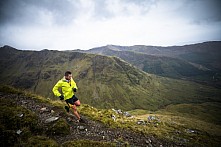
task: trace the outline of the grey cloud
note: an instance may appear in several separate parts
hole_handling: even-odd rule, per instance
[[[41,0],[40,2],[35,0],[33,0],[33,5],[48,11],[52,13],[55,19],[55,23],[58,24],[66,24],[73,20],[77,16],[79,9],[80,11],[79,5],[79,1],[77,0],[71,2],[70,0],[61,0],[63,1],[57,0]]]
[[[184,18],[188,18],[190,19],[192,23],[198,24],[211,23],[216,22],[220,22],[221,20],[221,1],[219,0],[192,0],[191,2],[188,0],[186,0],[181,7],[177,9],[177,14]]]
[[[55,24],[66,24],[73,20],[76,16],[78,11],[78,1],[75,1],[75,3],[71,3],[70,1],[66,0],[62,0],[62,2],[59,0],[1,0],[0,3],[0,15],[1,25],[4,24],[32,24],[36,23],[38,24],[41,18],[40,15],[42,15],[42,13],[50,13],[52,16]]]
[[[159,1],[157,0],[119,0],[120,3],[123,10],[123,15],[130,15],[132,13],[127,7],[128,5],[133,4],[139,7],[140,9],[141,15],[144,14],[148,13],[152,6],[156,4]],[[94,17],[99,18],[97,19],[106,18],[111,18],[116,16],[114,15],[120,15],[114,13],[114,10],[111,10],[111,11],[107,9],[108,5],[108,1],[111,2],[113,1],[111,0],[96,0],[95,2]]]
[[[22,3],[18,1],[5,0],[1,0],[0,3],[0,16],[1,24],[4,23],[9,23],[15,21],[16,21],[17,17],[22,15],[21,8],[20,8],[22,5]]]
[[[111,12],[107,10],[107,6],[106,1],[102,0],[97,0],[95,4],[94,13],[94,17],[98,18],[98,19],[102,18],[100,19],[105,18],[110,18],[114,16]]]
[[[141,9],[141,13],[144,14],[148,13],[153,6],[158,5],[156,4],[160,1],[158,0],[126,0],[124,1],[129,2],[139,6]]]

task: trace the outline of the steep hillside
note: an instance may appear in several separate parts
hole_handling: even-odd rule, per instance
[[[221,126],[191,117],[195,114],[186,117],[170,113],[166,114],[165,111],[163,113],[150,113],[147,111],[142,115],[138,115],[139,110],[135,110],[130,112],[126,112],[121,110],[109,109],[98,109],[89,105],[83,104],[78,108],[82,118],[86,121],[80,124],[72,114],[65,111],[64,106],[66,105],[64,101],[47,99],[38,95],[23,91],[7,86],[0,86],[0,127],[1,133],[0,138],[1,146],[21,146],[25,147],[34,146],[60,146],[64,147],[77,146],[98,146],[105,147],[134,146],[138,147],[149,146],[157,147],[162,146],[168,147],[189,146],[219,146],[220,142],[220,132]],[[220,109],[220,104],[216,107]],[[183,107],[179,106],[181,111]]]
[[[86,123],[78,123],[75,118],[71,113],[67,113],[62,108],[65,104],[61,102],[48,100],[33,94],[28,94],[22,91],[3,86],[5,87],[0,87],[0,106],[1,110],[0,115],[0,126],[1,134],[0,136],[1,146],[21,146],[25,147],[36,146],[51,146],[56,147],[60,146],[64,147],[77,146],[97,146],[106,147],[113,146],[111,147],[122,146],[146,146],[144,145],[159,146],[161,145],[166,146],[180,146],[184,143],[172,142],[171,140],[161,139],[150,134],[140,132],[132,130],[120,128],[121,127],[115,128],[111,125],[101,123],[105,120],[113,123],[114,122],[107,114],[103,113],[103,119],[98,112],[92,115],[100,115],[100,120],[94,120],[82,115]],[[87,105],[86,105],[80,107],[86,112],[93,108]],[[110,113],[117,115],[114,111]],[[96,110],[98,109],[94,108],[92,109]]]
[[[86,52],[105,55],[111,56],[115,56],[119,57],[146,72],[156,74],[161,76],[184,79],[183,78],[201,83],[207,84],[220,87],[221,85],[221,65],[220,67],[221,59],[221,41],[215,42],[208,42],[197,44],[181,46],[162,47],[156,46],[145,46],[141,45],[131,46],[118,46],[110,45],[102,47],[92,49]]]
[[[214,102],[220,102],[221,90],[207,86],[205,86],[191,82],[160,77],[145,73],[117,57],[110,57],[99,55],[74,52],[65,52],[45,50],[39,51],[20,51],[7,46],[5,46],[0,49],[1,54],[0,63],[0,68],[1,72],[0,77],[2,84],[7,84],[30,90],[38,94],[48,97],[53,98],[51,90],[57,81],[62,78],[65,71],[70,69],[73,73],[73,76],[78,85],[79,89],[77,95],[82,102],[101,108],[114,108],[127,110],[138,109],[158,110],[159,108],[163,108],[171,104],[193,103]]]
[[[185,78],[187,79],[191,77],[208,74],[213,74],[207,69],[201,69],[194,65],[194,64],[178,58],[164,56],[160,56],[150,55],[142,53],[130,51],[122,51],[112,50],[108,48],[104,47],[102,48],[104,49],[98,49],[102,51],[100,52],[95,52],[98,50],[92,51],[92,52],[109,56],[116,56],[128,62],[142,70],[148,73],[155,74],[162,76],[174,78],[180,78],[184,79]]]

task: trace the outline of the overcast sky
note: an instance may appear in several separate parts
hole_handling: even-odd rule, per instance
[[[192,44],[206,41],[221,40],[221,0],[0,0],[0,46],[9,45],[18,49],[30,49],[34,50],[51,49],[65,50],[78,49],[89,49],[110,44],[115,45],[127,46],[136,45],[147,45],[166,46]]]

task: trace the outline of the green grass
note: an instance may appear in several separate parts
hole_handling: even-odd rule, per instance
[[[164,111],[166,112],[170,112],[175,114],[184,116],[186,117],[199,119],[207,122],[214,123],[214,124],[221,125],[221,114],[216,112],[220,112],[221,110],[221,108],[220,103],[214,102],[205,102],[207,103],[197,104],[185,104],[171,105],[167,106],[164,110],[160,110],[159,112],[164,113]]]
[[[219,112],[218,104],[203,104],[199,106],[183,105],[185,106],[180,105],[174,106],[176,108],[171,107],[155,112],[144,110],[138,109],[129,112],[135,117],[131,118],[127,118],[121,115],[117,114],[111,110],[101,109],[97,109],[88,105],[83,105],[80,110],[81,113],[88,116],[93,119],[101,122],[111,127],[118,128],[122,128],[144,133],[151,134],[159,138],[169,140],[173,142],[181,142],[186,145],[211,146],[219,146],[219,140],[221,137],[221,125],[216,123],[219,121],[219,118],[213,119],[214,117],[213,115],[215,111]],[[147,116],[153,116],[159,119],[161,121],[154,121],[148,122]],[[136,122],[141,119],[148,123],[145,125],[137,125]],[[117,118],[115,122],[111,117],[112,114],[116,115]],[[203,107],[197,109],[190,107]],[[204,113],[207,108],[211,110]],[[195,113],[191,113],[191,109],[195,111]],[[180,110],[186,110],[184,111],[178,111]],[[219,116],[218,112],[216,116]],[[203,118],[207,117],[207,120]],[[212,119],[209,122],[208,119]],[[209,108],[214,108],[212,110]]]
[[[36,146],[49,147],[59,147],[59,145],[53,140],[47,137],[43,136],[33,136],[29,138],[27,142],[28,143],[24,143],[23,146],[28,146],[26,147],[30,146],[34,146],[33,147],[35,146],[38,147]]]
[[[92,54],[86,54],[74,52],[44,51],[39,52],[29,51],[17,51],[13,54],[13,58],[7,58],[3,56],[2,65],[7,65],[10,61],[10,65],[5,67],[0,76],[2,83],[15,86],[20,88],[54,100],[59,99],[53,95],[52,90],[57,81],[63,77],[65,71],[68,70],[72,71],[74,80],[75,80],[79,88],[76,94],[82,103],[88,104],[98,108],[104,108],[111,109],[111,108],[127,110],[142,109],[154,111],[165,107],[172,104],[192,103],[215,102],[220,102],[221,91],[218,89],[190,82],[161,77],[146,73],[117,57],[110,57]],[[27,57],[24,59],[20,57]]]
[[[191,104],[184,104],[170,105],[158,111],[151,111],[139,109],[134,110],[130,112],[134,117],[128,118],[120,114],[116,114],[113,110],[107,109],[98,109],[86,104],[82,104],[78,109],[81,114],[85,115],[91,119],[100,122],[104,124],[108,127],[126,129],[131,130],[137,132],[141,132],[145,134],[153,135],[164,140],[175,142],[180,142],[183,144],[194,146],[196,145],[201,146],[218,146],[221,137],[220,114],[216,112],[220,112],[220,103],[213,103]],[[50,100],[40,96],[32,95],[28,93],[30,97],[38,100],[41,102],[50,104],[62,108],[65,104],[59,101]],[[11,87],[4,86],[0,87],[0,91],[6,90],[8,92],[16,93],[21,94],[25,94],[25,91],[20,91]],[[153,116],[160,121],[156,120],[148,122],[147,116]],[[144,125],[138,125],[137,121],[142,119],[147,123]],[[111,118],[112,114],[116,116],[116,120],[115,121]]]
[[[204,103],[200,104],[186,104],[170,105],[164,109],[154,112],[149,112],[145,110],[135,110],[130,112],[135,116],[136,119],[140,119],[147,120],[147,116],[152,116],[156,117],[160,119],[160,123],[150,123],[146,126],[142,126],[141,129],[146,132],[155,134],[161,138],[166,138],[170,140],[178,142],[181,140],[185,141],[187,145],[211,146],[219,146],[219,141],[221,138],[220,112],[220,103]],[[191,132],[191,130],[195,132]]]
[[[208,122],[198,118],[197,115],[191,117],[186,115],[182,113],[174,113],[163,111],[147,113],[147,110],[138,110],[130,111],[134,118],[127,118],[121,115],[117,114],[111,110],[102,109],[98,109],[91,107],[87,105],[83,105],[79,111],[85,115],[88,115],[90,118],[101,122],[111,127],[116,128],[120,128],[132,130],[136,132],[141,132],[154,135],[159,138],[169,140],[173,142],[181,142],[186,145],[213,146],[217,146],[221,137],[221,126],[213,123],[212,122]],[[148,122],[147,116],[153,116],[159,119],[159,121],[154,121]],[[148,124],[144,125],[137,125],[137,120],[143,120]],[[116,122],[111,117],[113,114],[117,117]]]
[[[65,119],[60,119],[54,123],[50,124],[50,125],[47,129],[38,122],[38,117],[35,113],[28,109],[22,106],[16,104],[16,99],[12,100],[6,97],[7,98],[1,98],[0,101],[0,110],[1,108],[0,115],[0,126],[1,134],[2,134],[0,139],[1,141],[1,145],[6,146],[58,146],[58,145],[55,140],[52,139],[48,137],[45,136],[50,135],[64,135],[69,134],[70,128]],[[23,90],[16,89],[10,86],[0,86],[0,91],[6,93],[13,94],[22,95],[41,103],[46,103],[61,107],[62,105],[63,104],[58,105],[58,103],[54,102],[42,97],[35,94],[32,94]],[[20,130],[21,134],[17,134],[15,133]]]

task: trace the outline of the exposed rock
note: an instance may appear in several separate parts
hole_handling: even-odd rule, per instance
[[[118,114],[128,117],[129,117],[133,116],[128,112],[124,112],[120,109],[117,110],[113,109],[111,110]]]
[[[23,132],[21,130],[17,130],[16,133],[17,134],[19,135]]]
[[[115,122],[116,120],[116,116],[112,114],[111,117]]]
[[[146,122],[143,120],[138,120],[137,123],[139,125],[146,125]]]
[[[197,131],[192,129],[186,129],[185,131],[188,133],[197,133]]]
[[[129,117],[133,116],[128,112],[124,112],[124,116]]]
[[[77,127],[80,131],[84,131],[85,129],[85,127],[83,126],[79,126]]]
[[[46,118],[45,123],[47,123],[53,122],[59,119],[59,117],[52,117],[47,119]]]
[[[151,123],[155,125],[155,126],[159,125],[160,121],[161,122],[159,118],[157,116],[153,116],[151,115],[147,117],[148,123]]]
[[[16,115],[21,118],[22,117],[25,115],[21,113],[21,114]]]
[[[47,108],[46,107],[42,108],[39,110],[43,112],[47,111]]]
[[[153,116],[149,116],[147,117],[148,121],[151,121],[155,119],[155,117]]]

